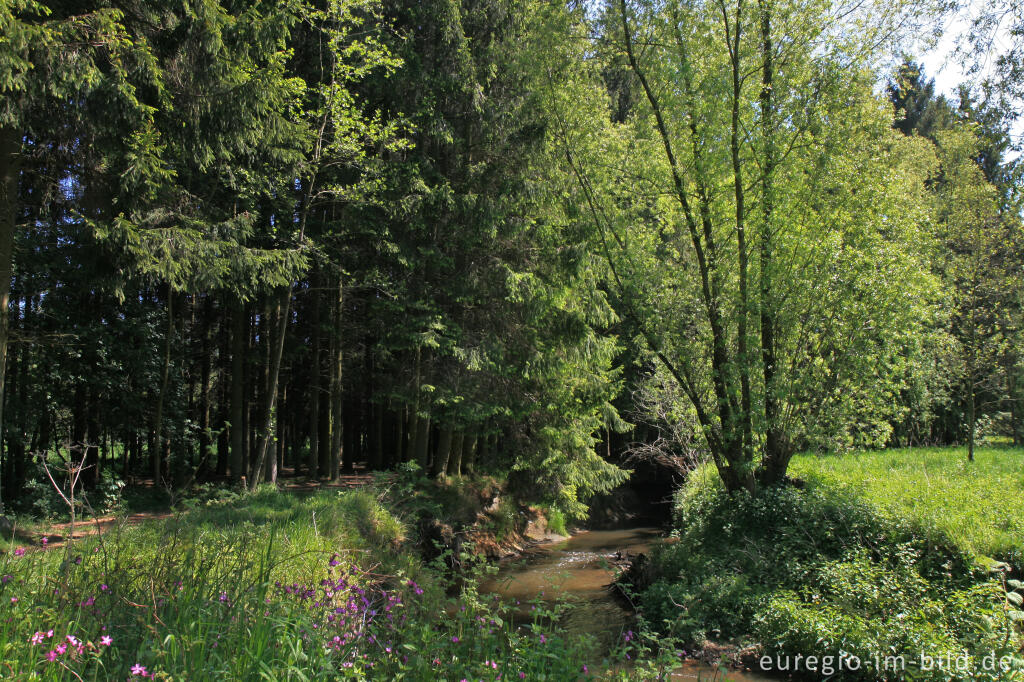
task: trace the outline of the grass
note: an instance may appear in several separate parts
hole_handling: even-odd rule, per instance
[[[974,463],[968,463],[965,448],[929,448],[895,449],[838,456],[799,455],[795,458],[790,469],[791,475],[804,479],[811,485],[847,490],[889,516],[912,520],[944,531],[959,545],[980,556],[1006,561],[1019,568],[1024,567],[1024,449],[1004,447],[977,449]]]
[[[557,614],[538,601],[532,621],[523,627],[512,624],[511,607],[476,591],[476,575],[451,576],[407,551],[406,525],[381,503],[382,495],[374,488],[299,496],[266,489],[197,504],[168,518],[112,530],[62,546],[14,545],[0,556],[0,678],[34,680],[154,679],[159,680],[336,680],[361,679],[448,680],[576,680],[589,678],[595,650],[590,639],[558,633]]]
[[[779,661],[811,656],[833,665],[843,654],[867,662],[897,656],[908,666],[891,676],[868,667],[835,672],[838,680],[1023,680],[1020,596],[1006,593],[1001,577],[988,571],[980,556],[1007,560],[1018,568],[1024,529],[1020,462],[1024,452],[1011,449],[982,449],[970,466],[962,450],[912,449],[834,456],[800,455],[789,472],[807,484],[766,489],[755,495],[725,492],[710,466],[694,472],[675,498],[676,541],[655,549],[652,559],[653,583],[638,598],[645,621],[661,634],[698,646],[709,640],[754,646]],[[928,667],[923,658],[963,651],[968,659],[963,675]],[[819,679],[832,674],[822,669],[805,671],[804,679]],[[985,667],[990,656],[1006,661],[1006,668]]]

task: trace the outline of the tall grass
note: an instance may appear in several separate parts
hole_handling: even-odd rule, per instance
[[[791,474],[808,481],[809,485],[845,489],[890,516],[914,521],[942,530],[959,545],[980,556],[995,558],[1024,568],[1024,448],[978,448],[975,462],[969,464],[964,448],[895,449],[838,456],[799,455],[792,462]]]
[[[100,680],[138,678],[186,680],[323,680],[327,679],[420,680],[573,680],[587,677],[593,643],[585,638],[559,635],[554,614],[538,603],[534,620],[523,628],[513,625],[507,606],[477,593],[472,579],[452,583],[401,549],[406,528],[367,490],[300,497],[266,490],[225,502],[210,503],[163,521],[122,528],[66,546],[17,548],[0,556],[0,678],[24,680]]]

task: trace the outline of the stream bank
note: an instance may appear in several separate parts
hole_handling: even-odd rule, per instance
[[[551,604],[563,599],[569,607],[561,623],[563,630],[571,634],[590,635],[597,639],[603,651],[608,651],[622,641],[634,623],[635,613],[609,588],[619,569],[625,566],[632,558],[649,552],[652,544],[660,541],[662,531],[654,527],[636,527],[620,529],[583,531],[569,538],[536,546],[527,555],[503,561],[496,576],[480,584],[481,593],[494,594],[517,605],[517,614],[523,623],[530,622],[531,601],[538,600]],[[672,680],[704,680],[723,679],[715,666],[698,660],[685,660],[673,673]],[[747,672],[729,670],[728,679],[737,682],[765,682],[771,678]]]

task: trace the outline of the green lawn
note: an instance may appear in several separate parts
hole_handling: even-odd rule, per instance
[[[965,448],[928,448],[898,449],[842,455],[799,455],[791,465],[791,475],[804,479],[812,486],[821,484],[849,489],[886,513],[932,525],[946,532],[960,545],[980,555],[1013,561],[1019,568],[1024,558],[1024,448],[978,448],[974,464],[968,463]]]

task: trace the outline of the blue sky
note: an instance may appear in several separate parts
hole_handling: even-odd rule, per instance
[[[957,46],[961,44],[971,25],[971,18],[981,8],[985,8],[989,0],[971,0],[958,12],[949,14],[943,19],[941,27],[942,35],[936,45],[919,53],[917,59],[924,67],[927,77],[934,78],[937,91],[945,94],[949,97],[955,97],[958,85],[969,80],[977,80],[991,72],[995,55],[1009,51],[1009,41],[1008,16],[992,37],[992,52],[984,58],[982,74],[970,75],[957,52]],[[1013,131],[1018,144],[1024,139],[1024,120],[1018,120]]]

